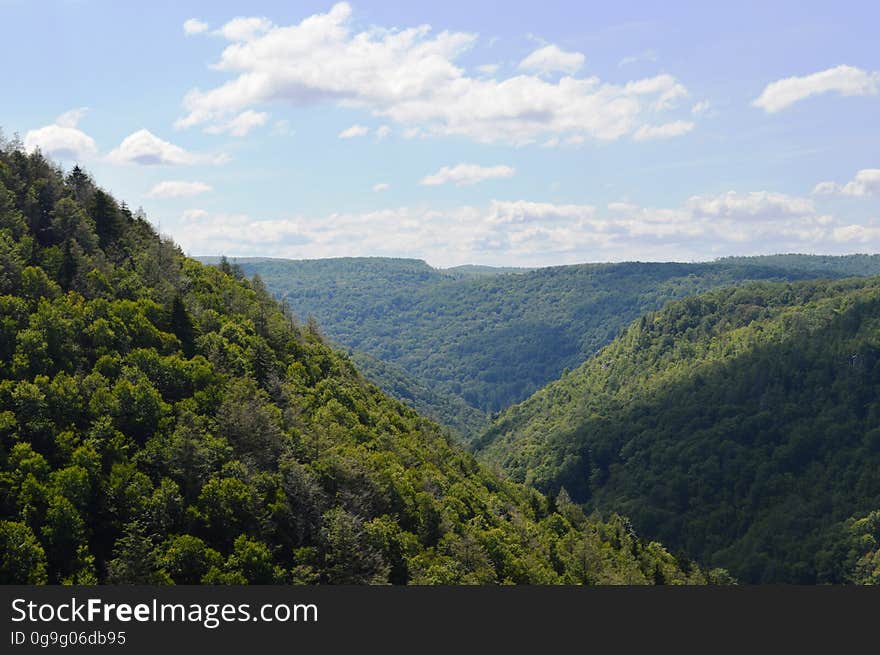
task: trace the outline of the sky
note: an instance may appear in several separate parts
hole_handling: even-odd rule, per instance
[[[678,2],[354,1],[347,3],[301,1],[121,2],[109,0],[0,0],[0,60],[6,62],[0,99],[0,127],[8,139],[17,134],[29,151],[38,148],[67,169],[78,163],[119,199],[144,210],[150,221],[192,255],[263,256],[298,258],[353,256],[415,257],[441,267],[465,264],[536,266],[604,261],[702,261],[724,256],[789,252],[841,254],[880,250],[880,50],[875,43],[880,7],[877,2]]]

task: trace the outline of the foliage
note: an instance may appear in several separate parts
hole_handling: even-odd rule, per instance
[[[514,479],[551,493],[563,486],[578,503],[628,514],[640,532],[682,551],[708,566],[722,566],[746,582],[843,582],[852,578],[853,556],[842,545],[841,522],[880,507],[880,278],[863,280],[762,283],[721,290],[675,302],[634,322],[619,338],[577,369],[501,415],[478,443],[480,459],[504,470]],[[858,556],[877,548],[866,541]]]
[[[472,267],[438,270],[417,259],[353,258],[296,261],[248,258],[237,262],[244,275],[258,274],[270,291],[283,300],[298,317],[315,316],[330,339],[357,353],[363,353],[390,366],[372,364],[366,370],[368,377],[387,392],[453,428],[466,442],[476,435],[473,422],[482,418],[464,407],[491,414],[523,400],[568,369],[575,368],[618,335],[626,325],[648,311],[660,309],[666,302],[720,287],[758,280],[796,280],[827,276],[880,274],[880,256],[833,258],[788,255],[763,258],[726,259],[708,263],[654,263],[588,264],[527,270]],[[353,355],[363,365],[365,357]]]

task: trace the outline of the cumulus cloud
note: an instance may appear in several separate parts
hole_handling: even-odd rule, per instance
[[[375,192],[382,192],[386,191],[390,189],[390,185],[387,183],[378,183],[371,188]]]
[[[189,18],[183,24],[183,30],[186,35],[193,35],[206,32],[209,28],[209,24],[194,18]]]
[[[863,196],[873,195],[880,196],[880,169],[863,169],[858,172],[853,180],[844,185],[841,190],[842,195]]]
[[[376,129],[376,137],[381,140],[387,138],[392,132],[391,126],[386,125],[382,125]]]
[[[568,52],[561,50],[557,45],[550,44],[534,51],[519,63],[519,69],[546,74],[560,72],[572,75],[582,68],[585,61],[584,54],[577,52]]]
[[[212,190],[211,186],[203,182],[187,181],[176,181],[171,180],[158,183],[151,189],[148,195],[154,198],[176,198],[193,196],[208,192]]]
[[[671,75],[661,75],[624,84],[605,83],[595,77],[575,77],[570,73],[553,82],[542,78],[540,73],[520,74],[499,80],[469,75],[456,61],[478,41],[475,34],[447,31],[435,32],[427,25],[402,29],[375,27],[357,33],[351,26],[351,7],[346,3],[338,3],[327,13],[313,15],[293,25],[273,25],[264,19],[249,19],[247,30],[243,19],[220,30],[232,41],[223,50],[214,68],[230,77],[214,89],[193,89],[184,97],[185,114],[175,124],[182,128],[223,123],[231,116],[264,103],[281,102],[297,106],[330,103],[347,108],[359,108],[375,116],[397,123],[414,135],[460,135],[482,142],[504,142],[517,145],[573,136],[612,141],[633,132],[688,91]],[[572,72],[582,55],[550,50],[541,62],[535,52],[526,59],[542,70],[554,66]]]
[[[731,191],[717,196],[694,196],[689,199],[687,205],[693,214],[698,217],[721,218],[739,221],[771,220],[781,218],[812,215],[815,210],[813,203],[810,199],[763,191],[746,193]]]
[[[268,119],[268,114],[263,112],[258,112],[251,110],[246,110],[228,121],[207,127],[205,131],[212,134],[217,134],[226,132],[235,137],[244,137],[252,130],[258,127],[265,125]]]
[[[44,126],[27,132],[24,138],[24,147],[29,153],[39,148],[45,155],[64,160],[72,160],[87,159],[97,154],[97,146],[93,138],[77,128],[77,124],[86,112],[88,108],[75,108],[60,115],[53,124]]]
[[[853,242],[861,244],[873,243],[875,249],[880,241],[880,226],[875,223],[866,225],[858,224],[848,225],[833,229],[833,237],[835,241],[843,243],[849,243]]]
[[[784,110],[797,102],[815,95],[833,92],[846,96],[857,96],[876,95],[880,89],[880,72],[870,72],[847,65],[842,65],[802,77],[791,77],[776,81],[767,85],[760,96],[752,104],[768,113],[774,113]]]
[[[851,196],[880,196],[880,169],[864,169],[857,172],[853,180],[841,185],[831,181],[820,182],[813,190],[813,194],[818,195],[826,195],[837,194]]]
[[[837,193],[838,189],[838,185],[836,183],[829,181],[825,181],[817,184],[813,189],[812,194],[817,195],[829,195]]]
[[[247,42],[253,40],[273,28],[273,23],[264,17],[237,17],[224,24],[217,32],[228,40],[236,42]]]
[[[366,126],[356,124],[349,127],[339,133],[337,138],[344,139],[349,139],[364,136],[368,134],[369,130]]]
[[[127,136],[118,147],[112,150],[107,156],[107,160],[113,163],[124,164],[157,165],[189,165],[209,163],[214,164],[224,163],[230,159],[225,155],[209,155],[192,153],[176,145],[161,139],[145,129],[141,129]]]
[[[656,96],[652,104],[652,108],[659,111],[673,107],[678,99],[688,95],[687,89],[670,75],[662,74],[657,76],[631,82],[626,85],[625,90],[630,93],[640,96]]]
[[[693,130],[694,126],[693,122],[681,120],[660,125],[643,125],[633,134],[633,140],[638,141],[671,138],[685,134]]]
[[[511,178],[515,173],[515,169],[509,166],[501,165],[486,167],[474,164],[461,163],[454,166],[445,166],[436,172],[423,178],[420,184],[431,186],[453,183],[458,186],[471,185],[491,179]]]

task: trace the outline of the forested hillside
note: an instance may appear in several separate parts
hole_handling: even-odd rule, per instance
[[[754,265],[806,272],[817,278],[826,277],[875,276],[880,274],[880,255],[859,254],[835,256],[786,254],[776,255],[741,257],[730,257],[719,259],[719,263]]]
[[[675,302],[634,322],[621,336],[586,363],[500,416],[478,445],[480,459],[503,469],[513,478],[554,494],[564,487],[576,502],[629,514],[637,530],[681,550],[709,566],[723,566],[743,581],[812,583],[877,580],[880,495],[880,278],[782,284],[760,283],[721,290]]]
[[[707,581],[699,569],[672,557],[659,544],[639,542],[623,518],[589,519],[564,496],[552,501],[532,490],[498,478],[448,441],[436,426],[362,379],[348,358],[324,344],[315,325],[296,324],[258,283],[238,277],[231,266],[209,267],[184,257],[173,243],[156,235],[144,216],[117,202],[77,167],[66,175],[38,154],[26,155],[17,144],[0,143],[0,583],[560,583],[674,583]]]
[[[547,268],[531,271],[470,267],[441,271],[416,260],[369,258],[291,261],[287,260],[243,260],[238,263],[248,276],[258,274],[272,292],[285,301],[297,317],[314,315],[332,340],[354,351],[360,351],[403,370],[419,385],[442,398],[456,396],[482,412],[496,412],[524,399],[567,369],[580,365],[643,313],[661,308],[666,302],[719,287],[757,280],[792,280],[850,275],[880,274],[880,257],[825,258],[789,255],[767,258],[741,258],[701,264],[662,263],[590,264]],[[456,414],[439,415],[436,405],[434,415],[467,436],[469,426]],[[388,392],[394,394],[400,379],[372,378]],[[419,393],[413,389],[397,398]]]
[[[376,384],[392,397],[398,399],[424,416],[451,428],[454,439],[459,442],[480,434],[485,428],[488,421],[488,415],[469,405],[457,395],[436,390],[431,388],[402,369],[394,365],[358,351],[350,351],[349,355],[360,373],[368,380]]]

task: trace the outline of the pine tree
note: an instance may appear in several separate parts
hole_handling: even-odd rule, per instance
[[[102,248],[106,248],[108,244],[112,243],[117,240],[124,230],[124,223],[120,211],[112,197],[99,190],[94,195],[91,205],[90,212],[95,222],[96,231]]]
[[[180,295],[179,294],[174,297],[172,304],[171,317],[171,330],[181,341],[183,351],[187,357],[192,357],[195,351],[195,347],[196,329],[192,319],[188,312]]]

